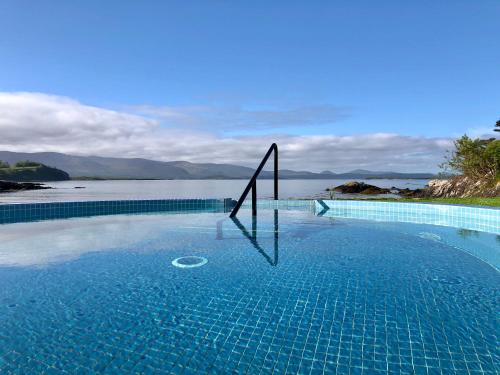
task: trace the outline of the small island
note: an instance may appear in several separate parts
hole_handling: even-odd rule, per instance
[[[47,166],[38,162],[28,161],[20,161],[11,166],[6,162],[0,160],[0,180],[13,181],[13,182],[44,181],[65,181],[70,180],[69,174],[59,169]]]
[[[70,176],[65,172],[56,168],[50,167],[40,163],[29,161],[24,161],[18,162],[12,166],[8,163],[0,160],[0,192],[10,192],[28,190],[50,189],[51,187],[38,183],[38,182],[53,181],[65,181],[70,179]],[[30,181],[38,181],[36,183]]]

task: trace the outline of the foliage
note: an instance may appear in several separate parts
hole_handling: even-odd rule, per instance
[[[54,168],[48,167],[42,164],[30,162],[29,161],[15,164],[15,165],[8,168],[0,168],[0,180],[17,182],[38,181],[64,181],[70,179],[69,175],[64,171]]]
[[[10,167],[9,163],[5,162],[1,160],[0,161],[0,168],[10,168]]]
[[[496,123],[494,130],[495,131],[496,131],[500,132],[500,121],[499,119]]]
[[[472,139],[465,135],[454,142],[455,148],[448,157],[446,161],[442,166],[445,170],[450,170],[458,172],[468,177],[475,179],[484,179],[492,181],[500,178],[500,140],[492,138],[487,140],[479,139]]]
[[[17,162],[14,166],[16,168],[20,168],[35,167],[39,167],[43,165],[39,163],[27,160],[25,161],[21,161]]]

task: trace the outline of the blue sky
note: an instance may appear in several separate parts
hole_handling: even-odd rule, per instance
[[[449,138],[465,133],[480,134],[491,128],[500,115],[500,1],[236,1],[43,1],[3,0],[0,4],[0,91],[6,95],[21,92],[55,96],[60,101],[66,99],[88,106],[151,118],[156,127],[182,133],[211,135],[217,142],[245,137],[270,139],[277,134],[288,137],[347,136],[385,133],[432,140]],[[23,144],[3,143],[3,148],[20,149]],[[147,154],[143,156],[165,159],[165,155]],[[47,150],[57,146],[47,140]],[[192,155],[179,155],[196,162]]]

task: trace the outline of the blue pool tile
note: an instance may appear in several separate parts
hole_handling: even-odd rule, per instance
[[[232,199],[207,199],[171,200],[135,200],[125,201],[121,200],[113,201],[58,202],[54,203],[5,204],[0,206],[0,224],[67,218],[100,215],[109,215],[154,212],[174,212],[178,211],[197,212],[227,212],[231,207]]]
[[[72,373],[199,373],[416,374],[493,374],[498,373],[497,328],[498,273],[486,263],[446,242],[460,236],[455,228],[445,228],[440,231],[441,241],[418,236],[421,231],[434,231],[431,226],[401,223],[386,223],[314,216],[309,210],[280,210],[278,264],[272,266],[222,211],[199,214],[168,215],[156,214],[71,220],[66,222],[69,228],[57,228],[58,222],[28,223],[2,226],[11,235],[16,227],[27,235],[11,241],[8,249],[0,243],[0,261],[12,260],[30,245],[22,240],[33,239],[40,257],[53,250],[44,234],[36,230],[41,225],[66,239],[65,248],[80,250],[71,258],[53,258],[42,264],[18,264],[28,259],[19,257],[18,263],[0,266],[0,358],[0,371],[7,373],[30,369],[64,369]],[[273,250],[273,212],[263,209],[259,216],[258,235],[265,250]],[[190,270],[174,268],[171,259],[191,253],[209,258],[205,266]],[[179,211],[183,205],[196,203],[194,211],[198,211],[200,202],[145,201],[137,204],[142,209],[170,207]],[[92,251],[81,247],[80,240],[89,234],[97,240]],[[484,237],[496,243],[493,234],[481,233],[468,240],[475,248]],[[113,205],[129,210],[135,204],[119,201]],[[241,221],[251,228],[248,212],[242,212]],[[224,205],[224,201],[203,201],[204,207],[214,204]],[[107,207],[105,202],[97,202],[91,208]],[[216,234],[219,219],[222,223],[222,233]],[[122,239],[132,231],[137,234],[128,240]],[[86,205],[78,204],[78,209],[88,213]]]

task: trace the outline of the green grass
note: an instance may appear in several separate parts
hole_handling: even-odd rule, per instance
[[[370,198],[365,200],[376,201],[406,202],[419,202],[434,203],[455,204],[466,205],[481,206],[500,207],[500,197],[483,198],[479,197],[475,198]],[[349,201],[355,198],[347,198]],[[346,199],[345,197],[340,199]]]

